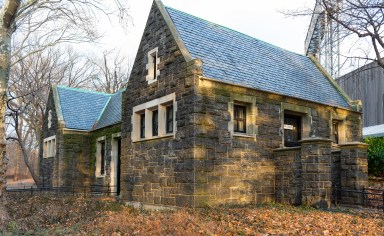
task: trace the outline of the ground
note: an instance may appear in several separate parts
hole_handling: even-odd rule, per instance
[[[21,194],[13,194],[9,196],[7,205],[12,219],[7,226],[5,235],[384,235],[384,213],[376,210],[362,210],[334,209],[330,211],[322,211],[311,208],[287,206],[272,204],[254,206],[206,208],[197,210],[182,209],[170,211],[147,211],[143,209],[135,209],[118,203],[114,200],[109,198],[102,198],[92,199],[79,196],[64,196],[59,197],[52,195],[31,196],[25,193]]]

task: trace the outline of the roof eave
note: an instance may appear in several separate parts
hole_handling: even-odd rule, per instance
[[[60,101],[60,97],[58,92],[57,85],[53,84],[52,83],[51,87],[53,95],[54,102],[56,111],[57,119],[58,117],[58,122],[64,126],[65,128],[65,123],[63,115]]]
[[[351,110],[345,107],[335,105],[327,104],[319,102],[308,100],[301,98],[296,97],[288,95],[270,91],[265,90],[244,85],[222,81],[217,79],[211,78],[204,76],[199,76],[199,79],[205,80],[209,80],[214,82],[221,83],[229,85],[241,87],[254,90],[260,91],[277,95],[291,98],[313,103],[324,105],[331,107],[339,108],[345,110]],[[355,112],[357,112],[362,113],[359,111],[352,110]]]
[[[320,71],[328,80],[332,85],[338,92],[347,102],[354,111],[361,112],[362,110],[361,100],[357,100],[356,101],[352,100],[343,90],[336,81],[332,78],[330,74],[325,70],[317,59],[317,58],[312,55],[308,55],[308,56],[315,65]]]

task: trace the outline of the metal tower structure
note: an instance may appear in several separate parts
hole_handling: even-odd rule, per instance
[[[320,0],[316,0],[316,4],[312,14],[311,22],[310,23],[305,42],[305,51],[306,55],[311,55],[315,56],[326,70],[332,77],[336,79],[340,76],[340,71],[341,67],[340,62],[340,32],[339,25],[328,17],[326,12]],[[335,0],[335,7],[339,9],[342,4],[342,0]]]

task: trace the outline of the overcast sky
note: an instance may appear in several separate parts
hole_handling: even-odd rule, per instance
[[[219,24],[248,35],[291,51],[303,54],[304,42],[309,23],[310,17],[288,18],[278,11],[313,8],[315,0],[270,0],[264,1],[252,0],[163,0],[163,4],[215,23]],[[117,47],[133,61],[138,47],[153,0],[128,0],[130,8],[130,14],[133,20],[133,24],[125,34],[117,24],[103,23],[108,36],[104,40],[106,48]]]

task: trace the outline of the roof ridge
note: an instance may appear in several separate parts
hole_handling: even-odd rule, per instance
[[[95,91],[78,88],[75,88],[61,85],[57,85],[57,88],[65,89],[73,91],[81,92],[86,93],[96,94],[108,96],[112,96],[114,94],[110,94],[102,92]]]
[[[96,128],[98,123],[102,117],[107,107],[111,101],[112,100],[112,96],[111,95],[108,99],[108,100],[105,104],[103,108],[95,122],[93,126],[95,128]]]
[[[254,37],[242,32],[232,29],[228,27],[202,18],[188,13],[182,11],[168,6],[166,6],[164,7],[168,10],[169,9],[176,11],[177,11],[183,14],[188,15],[195,18],[211,24],[216,25],[222,28],[235,33],[240,34],[254,40],[256,40],[264,44],[269,45],[280,50],[283,50],[293,54],[300,56],[309,58],[307,56],[299,53],[294,52],[276,45],[272,44],[260,39]]]

